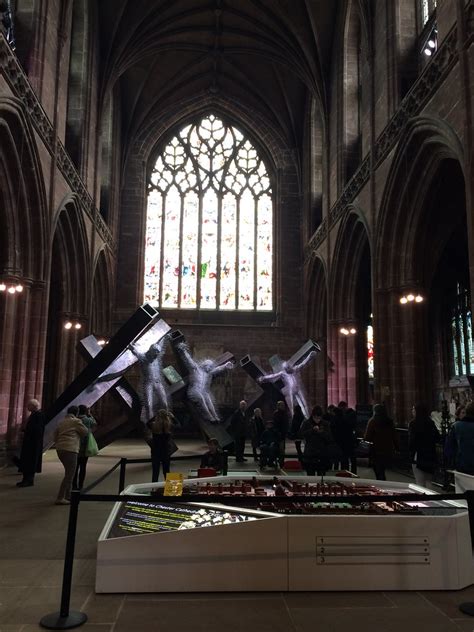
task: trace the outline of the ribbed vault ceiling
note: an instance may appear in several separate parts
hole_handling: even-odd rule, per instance
[[[336,10],[340,0],[102,0],[98,3],[101,38],[101,55],[106,90],[120,81],[123,126],[126,138],[131,139],[155,112],[179,106],[180,102],[200,94],[220,94],[260,111],[283,134],[290,146],[301,146],[304,116],[308,94],[316,94],[324,104]]]

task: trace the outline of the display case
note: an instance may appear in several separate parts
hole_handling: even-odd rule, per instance
[[[98,546],[96,592],[290,591],[321,590],[393,590],[458,589],[473,583],[472,551],[468,514],[462,502],[429,500],[433,492],[411,484],[331,478],[250,476],[184,480],[183,492],[192,502],[163,497],[163,483],[131,485],[123,493],[137,495],[136,500],[116,503],[99,538]],[[427,499],[409,501],[376,500],[376,495],[427,493]],[[219,496],[232,498],[232,506],[219,503]],[[356,495],[357,502],[349,501]]]

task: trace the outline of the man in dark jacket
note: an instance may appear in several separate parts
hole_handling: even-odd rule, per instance
[[[286,409],[286,405],[284,401],[278,401],[276,410],[273,414],[273,419],[274,427],[280,436],[279,453],[279,464],[281,468],[283,466],[285,455],[285,440],[287,436],[289,428],[289,417]]]
[[[230,420],[229,431],[234,440],[236,462],[241,463],[245,461],[244,454],[248,423],[247,402],[243,399],[239,405],[239,409],[234,412]]]
[[[40,409],[40,404],[38,400],[32,399],[27,403],[27,408],[30,413],[23,430],[23,439],[19,461],[19,469],[23,475],[23,480],[17,483],[17,487],[26,487],[33,486],[35,474],[41,472],[43,447],[43,439],[45,420],[43,412]]]

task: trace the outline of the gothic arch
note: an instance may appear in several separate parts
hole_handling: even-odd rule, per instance
[[[327,373],[331,362],[328,355],[327,324],[327,281],[328,277],[326,263],[322,258],[317,255],[311,261],[307,270],[305,287],[306,307],[306,330],[308,336],[320,344],[322,352],[315,362],[311,365],[308,371],[308,380],[311,386],[309,390],[313,396],[313,402],[325,406],[327,402]]]
[[[369,233],[365,218],[361,210],[354,205],[350,205],[348,213],[342,221],[337,234],[335,249],[332,261],[330,279],[331,311],[332,319],[338,321],[349,321],[357,318],[358,289],[360,285],[359,281],[360,269],[364,259],[368,257],[370,263],[372,246]]]
[[[51,241],[51,268],[49,284],[49,304],[46,349],[45,379],[43,387],[43,398],[47,405],[52,403],[58,395],[80,370],[81,360],[76,350],[76,344],[78,339],[88,327],[91,265],[86,231],[82,211],[78,205],[75,195],[70,195],[63,200],[54,219]],[[68,329],[67,322],[73,323]],[[80,329],[75,328],[76,324],[80,325]]]
[[[63,295],[63,310],[84,317],[88,312],[90,280],[90,272],[91,268],[88,241],[83,215],[74,193],[63,200],[54,219],[51,241],[53,266],[57,263],[61,265],[61,283]]]
[[[315,255],[309,265],[306,274],[305,290],[306,302],[306,328],[309,335],[321,339],[326,339],[328,289],[327,284],[328,280],[327,267],[325,262],[320,256]]]
[[[21,103],[14,98],[1,98],[0,103],[0,176],[2,183],[0,194],[0,217],[2,228],[0,236],[0,261],[1,271],[5,274],[35,280],[43,280],[45,273],[45,236],[47,229],[46,201],[43,178],[37,151],[37,146],[31,128],[24,115]]]
[[[125,244],[124,234],[127,234],[127,262],[123,246],[119,247],[118,273],[123,278],[129,277],[131,282],[121,286],[120,292],[129,307],[141,302],[143,295],[143,286],[145,218],[147,177],[153,163],[153,156],[163,142],[180,127],[202,115],[212,113],[241,130],[255,146],[265,161],[272,181],[274,201],[274,251],[278,251],[294,225],[299,224],[301,211],[298,197],[301,192],[301,173],[297,166],[295,153],[282,136],[281,130],[253,109],[219,95],[201,95],[176,103],[173,107],[152,116],[138,133],[130,147],[125,162],[126,169],[122,175],[125,185],[122,190],[121,243]],[[301,243],[298,239],[293,251],[287,254],[287,268],[299,265]],[[276,256],[274,274],[277,281],[287,274],[282,268],[280,258]],[[291,281],[284,279],[285,292],[291,292]],[[134,242],[132,246],[129,236],[130,231],[134,236]]]
[[[339,228],[331,267],[330,282],[330,320],[328,331],[330,356],[335,365],[335,369],[329,376],[329,391],[332,401],[349,401],[353,405],[357,403],[370,403],[371,393],[368,370],[367,339],[368,326],[371,322],[372,304],[371,241],[362,210],[351,204]],[[344,330],[355,330],[351,336],[344,335]]]
[[[97,335],[106,336],[110,334],[111,320],[113,279],[112,266],[110,255],[107,250],[103,247],[96,257],[94,265],[93,280],[93,287],[91,323],[91,331]]]
[[[451,127],[443,121],[416,116],[411,122],[398,144],[383,196],[377,224],[375,251],[376,268],[374,272],[376,287],[401,287],[423,283],[422,259],[415,254],[424,247],[420,244],[420,229],[427,218],[427,200],[432,190],[435,177],[443,162],[448,160],[458,162],[464,176],[464,159],[461,141]],[[432,231],[426,230],[425,239],[430,235]]]

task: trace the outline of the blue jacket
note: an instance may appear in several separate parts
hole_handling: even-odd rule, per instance
[[[474,418],[465,417],[454,424],[454,431],[457,445],[455,462],[457,470],[470,474],[474,474]]]

